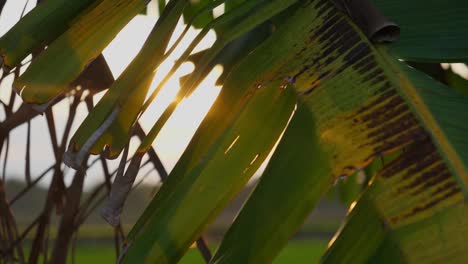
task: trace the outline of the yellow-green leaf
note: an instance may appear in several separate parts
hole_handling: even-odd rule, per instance
[[[77,19],[67,31],[57,39],[49,45],[47,49],[38,56],[31,64],[23,75],[14,82],[14,87],[21,96],[26,103],[43,104],[47,102],[65,91],[70,83],[74,81],[88,64],[99,55],[102,51],[125,25],[146,5],[146,0],[102,0],[102,1]]]
[[[152,205],[147,210],[147,220],[143,223],[135,226],[129,237],[129,248],[124,258],[124,262],[129,263],[151,262],[166,263],[173,263],[177,261],[206,227],[229,201],[233,198],[254,173],[268,154],[283,130],[291,114],[295,104],[295,95],[291,88],[283,86],[282,81],[277,81],[256,90],[249,102],[233,124],[215,144],[209,150],[191,169],[183,174],[171,174],[153,200]],[[190,218],[190,224],[186,223]]]
[[[6,68],[10,69],[20,64],[23,59],[36,50],[49,44],[67,30],[73,22],[76,17],[83,11],[87,11],[102,0],[48,0],[36,7],[23,18],[4,35],[0,39],[0,55]]]

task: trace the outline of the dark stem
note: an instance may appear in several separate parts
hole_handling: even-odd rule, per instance
[[[28,186],[31,185],[31,165],[30,167],[31,161],[30,149],[31,145],[31,122],[30,119],[27,123],[27,135],[26,154],[25,159],[26,163],[25,168],[25,176],[26,182]]]
[[[85,174],[85,169],[76,172],[71,185],[68,189],[66,193],[66,203],[61,221],[58,230],[57,236],[54,247],[52,252],[51,261],[52,264],[57,263],[66,263],[68,253],[68,249],[73,235],[76,230],[75,227],[75,220],[79,209],[80,201],[82,193]]]
[[[22,190],[18,193],[9,201],[9,205],[11,206],[18,200],[22,197],[31,189],[48,174],[53,169],[55,165],[52,165],[47,169],[39,176],[32,182],[29,184]]]

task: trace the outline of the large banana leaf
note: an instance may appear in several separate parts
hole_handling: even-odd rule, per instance
[[[188,5],[183,14],[184,19],[186,23],[189,23],[196,28],[204,28],[215,19],[213,12],[213,9],[223,4],[225,12],[229,12],[229,11],[243,3],[246,0],[188,0]],[[159,1],[159,9],[161,13],[166,7],[165,1]],[[260,2],[255,0],[253,2]]]
[[[435,212],[441,212],[456,205],[463,206],[467,180],[468,142],[462,135],[468,130],[463,120],[468,106],[466,99],[429,79],[418,75],[389,57],[383,48],[373,46],[352,22],[336,11],[334,6],[323,1],[315,1],[298,11],[289,22],[259,49],[252,53],[240,67],[247,67],[255,61],[255,68],[262,68],[262,64],[271,66],[268,72],[257,73],[283,79],[292,79],[299,94],[312,113],[308,121],[314,124],[315,132],[309,134],[309,140],[315,145],[309,159],[325,160],[316,166],[325,168],[315,168],[306,175],[296,171],[292,162],[292,173],[298,174],[289,177],[319,179],[322,172],[334,179],[349,175],[366,166],[376,157],[411,144],[432,144],[438,147],[433,150],[440,155],[438,159],[427,162],[425,166],[442,166],[444,177],[432,179],[432,188],[426,195],[424,187],[420,199],[434,199],[422,204],[405,196],[401,201],[406,201],[408,211],[427,222]],[[280,248],[300,225],[302,221],[289,219],[299,208],[308,206],[308,190],[302,192],[302,197],[294,200],[276,198],[281,192],[283,197],[290,197],[292,192],[301,190],[301,183],[283,190],[280,178],[291,173],[286,165],[282,172],[268,170],[228,233],[213,260],[217,263],[231,263],[239,260],[243,263],[269,263]],[[360,229],[351,231],[326,258],[329,263],[359,263],[359,259],[368,260],[364,252],[369,247],[378,247],[379,233],[363,224],[367,220],[364,215],[354,222],[353,228],[360,224]],[[266,54],[289,54],[279,63],[263,59]],[[441,179],[449,179],[451,189],[438,191],[444,193],[439,196],[431,197],[429,193],[448,183]],[[276,201],[274,217],[257,208],[269,208],[269,201]],[[421,263],[421,258],[402,257],[387,260]],[[358,245],[352,243],[364,228],[369,235]],[[417,165],[411,173],[416,178],[425,172],[425,167]],[[394,241],[394,245],[406,251],[404,241]],[[386,198],[382,201],[396,206],[402,203]],[[467,258],[460,253],[454,260],[461,262]],[[437,258],[449,261],[449,256],[441,253]],[[271,226],[277,226],[278,236],[272,234]],[[377,218],[379,229],[387,225]],[[414,159],[410,155],[404,157],[408,162]],[[443,245],[445,240],[439,239],[438,244]],[[278,164],[279,171],[282,163],[275,159]],[[263,238],[262,243],[257,240],[257,236]],[[351,245],[355,251],[346,249]],[[304,219],[305,213],[297,218]],[[244,243],[237,243],[241,237]],[[380,189],[377,193],[382,194],[384,190]],[[272,180],[265,177],[277,177]],[[387,188],[394,192],[396,188]],[[287,161],[287,154],[282,154]],[[453,114],[450,109],[456,109]]]
[[[205,155],[202,159],[184,174],[171,174],[152,202],[156,206],[150,210],[151,214],[144,223],[137,224],[129,236],[129,248],[123,260],[127,263],[173,263],[179,260],[195,239],[199,237],[206,226],[235,195],[251,177],[266,157],[280,135],[290,116],[295,104],[295,98],[294,93],[290,87],[286,87],[279,82],[274,82],[255,91],[245,108],[236,119],[233,124]],[[207,121],[214,126],[212,119]],[[186,223],[189,218],[191,223]]]
[[[142,49],[122,75],[117,80],[84,121],[71,139],[67,162],[69,165],[77,168],[82,166],[83,157],[89,152],[96,154],[106,150],[107,157],[112,158],[116,158],[128,142],[132,128],[141,108],[157,68],[163,60],[165,51],[171,36],[177,24],[179,18],[186,4],[184,0],[173,0],[165,10],[163,15],[166,19],[158,21],[149,36]],[[101,125],[107,121],[109,125],[106,128]]]
[[[454,180],[459,184],[464,184],[466,177],[466,150],[464,141],[459,135],[464,128],[447,126],[442,110],[430,103],[435,100],[419,88],[421,84],[409,78],[406,70],[388,56],[385,49],[374,47],[354,24],[327,1],[312,1],[302,5],[292,17],[265,43],[261,45],[231,72],[224,90],[232,86],[229,80],[237,80],[239,85],[262,87],[278,80],[294,84],[298,93],[311,113],[309,120],[316,131],[310,134],[315,149],[314,153],[319,159],[327,161],[319,164],[328,176],[329,183],[340,177],[353,174],[357,169],[365,167],[376,157],[409,145],[430,140],[437,146],[437,151],[446,158],[446,166],[452,171]],[[198,185],[203,186],[211,179],[199,172],[194,174],[187,172],[196,171],[198,160],[202,157],[212,163],[221,162],[204,154],[212,139],[204,139],[198,134],[186,153],[191,153],[192,157],[184,156],[174,171],[173,182],[169,182],[156,197],[130,236],[130,252],[131,260],[145,258],[173,262],[199,234],[205,223],[201,222],[190,228],[183,225],[184,219],[176,219],[174,210],[182,217],[186,214],[199,221],[211,219],[213,211],[208,210],[205,216],[200,215],[205,210],[197,210],[183,204],[171,205],[168,200],[176,201],[195,191]],[[269,262],[281,247],[298,227],[313,202],[307,203],[308,199],[279,201],[276,206],[281,209],[282,215],[274,219],[268,214],[248,208],[267,207],[268,200],[259,194],[277,195],[281,188],[274,184],[267,185],[267,180],[260,182],[258,196],[254,194],[226,237],[214,261],[224,262],[241,261],[255,263]],[[255,237],[259,234],[268,234],[273,226],[279,226],[287,216],[293,218],[281,227],[281,235],[271,236],[261,244]],[[446,104],[454,104],[455,95],[445,94]],[[256,222],[272,222],[267,225],[257,225],[254,233],[248,228]],[[440,210],[460,201],[447,199]],[[196,206],[205,197],[193,197],[190,201]],[[298,216],[292,213],[297,206],[303,209]],[[237,242],[241,236],[246,245],[239,246]],[[216,105],[209,114],[218,114]],[[459,120],[461,115],[453,115],[449,117]],[[206,124],[199,131],[207,133]],[[303,187],[297,183],[293,188]],[[190,210],[196,210],[197,218],[194,214]],[[223,102],[224,95],[217,102]],[[224,177],[220,184],[226,184]],[[282,173],[275,172],[276,177]]]
[[[238,71],[234,71],[226,81],[222,91],[214,104],[197,131],[173,170],[170,175],[180,175],[169,179],[174,179],[190,172],[197,163],[203,158],[213,145],[230,125],[245,105],[252,93],[262,86],[256,79],[260,77],[248,68],[238,67]],[[285,3],[277,3],[276,0],[271,3],[267,3],[262,9],[263,11],[250,20],[259,23],[263,22],[271,10],[276,10],[273,14],[277,13],[291,5],[292,1]],[[135,230],[139,230],[141,226],[145,224],[151,214],[156,210],[158,203],[155,198],[150,204],[129,234],[129,240],[134,236]],[[252,6],[242,6],[238,9],[235,9],[224,18],[220,17],[221,21],[219,25],[223,25],[225,21],[229,23],[234,24],[231,20],[232,17],[236,18],[242,9],[249,13]],[[239,35],[255,27],[247,23],[243,23],[238,25],[231,30],[232,34],[227,34],[226,39],[234,39],[233,35],[234,33]],[[142,149],[153,141],[158,130],[149,132],[150,140],[145,140]],[[183,89],[190,89],[192,85],[196,82],[197,78],[201,78],[202,74],[200,71],[198,77],[194,77],[191,82],[185,83]],[[176,182],[169,184],[170,180],[165,183],[167,189],[173,189],[178,187]],[[215,50],[210,56],[214,56],[220,50]],[[225,46],[220,44],[218,47]],[[159,127],[157,123],[155,128]],[[222,41],[226,44],[226,40]],[[202,72],[204,70],[197,69]]]
[[[278,0],[270,1],[256,0],[254,1],[240,2],[229,12],[216,19],[210,23],[197,35],[195,39],[176,62],[170,72],[157,87],[156,91],[152,93],[143,108],[143,112],[156,96],[160,88],[165,85],[172,75],[181,64],[187,60],[190,60],[190,54],[211,28],[217,32],[217,40],[210,49],[197,56],[196,63],[197,67],[194,72],[185,79],[182,88],[181,95],[186,96],[191,93],[202,80],[210,70],[210,66],[213,66],[217,58],[226,46],[234,40],[239,37],[255,28],[277,14],[282,12],[292,6],[298,0]]]
[[[349,214],[345,225],[334,240],[323,259],[323,263],[366,263],[370,262],[389,263],[465,263],[468,256],[462,239],[467,235],[466,210],[466,204],[463,193],[466,187],[461,186],[445,164],[434,146],[430,142],[426,142],[412,146],[397,158],[384,166],[374,178],[371,185]],[[361,225],[364,220],[366,225]]]
[[[230,228],[211,263],[270,263],[274,257],[273,252],[278,252],[289,239],[291,235],[300,225],[321,196],[327,191],[333,180],[328,173],[331,164],[320,156],[321,151],[313,135],[316,131],[309,112],[305,105],[299,106],[276,151],[269,163],[257,187],[240,213],[235,222]]]

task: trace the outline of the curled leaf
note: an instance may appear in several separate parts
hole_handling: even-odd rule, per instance
[[[105,205],[101,210],[101,216],[111,225],[115,227],[120,224],[120,216],[122,212],[123,207],[132,187],[138,173],[143,155],[137,153],[132,159],[125,173],[119,171],[116,176],[111,188],[111,191]],[[122,161],[125,166],[126,158],[123,158]]]
[[[68,166],[78,170],[83,168],[83,164],[90,150],[96,142],[107,130],[112,124],[120,112],[120,108],[116,107],[112,112],[100,126],[97,130],[92,133],[92,134],[78,152],[75,152],[75,149],[72,147],[68,149],[64,156],[64,163]]]
[[[338,8],[347,13],[360,28],[361,28],[368,38],[375,42],[393,42],[399,39],[400,33],[400,29],[398,25],[383,15],[374,5],[370,0],[332,0]]]

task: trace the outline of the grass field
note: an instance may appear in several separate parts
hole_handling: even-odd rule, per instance
[[[273,264],[289,264],[312,263],[318,263],[320,257],[326,249],[327,243],[326,241],[318,240],[313,240],[309,241],[293,241],[282,251]],[[115,263],[116,258],[114,250],[111,245],[103,245],[100,244],[96,245],[82,245],[77,248],[76,255],[76,259],[75,263],[98,264]],[[205,263],[196,249],[191,249],[185,256],[180,263],[185,264],[202,264]]]

